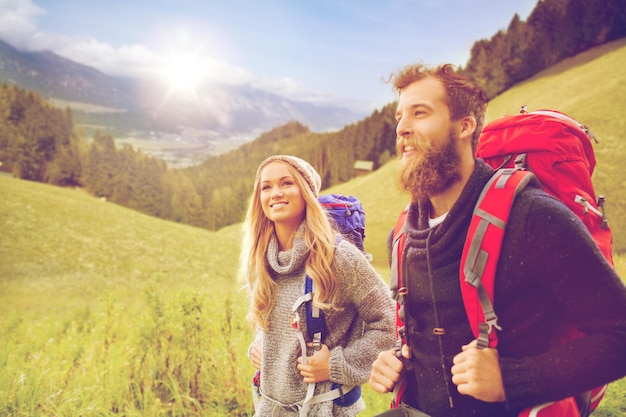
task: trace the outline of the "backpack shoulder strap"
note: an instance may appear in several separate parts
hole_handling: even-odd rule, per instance
[[[404,229],[408,213],[408,206],[400,214],[393,229],[392,242],[391,271],[390,284],[392,292],[402,286],[401,271],[397,269],[401,264],[405,235],[405,229]],[[395,294],[391,294],[395,297]]]
[[[314,282],[310,276],[306,273],[305,282],[304,295],[299,298],[293,308],[294,313],[301,302],[305,302],[307,335],[312,342],[314,350],[320,350],[322,341],[326,334],[327,329],[324,311],[317,307],[313,302]],[[331,390],[325,393],[315,395],[315,383],[309,383],[307,386],[307,394],[301,406],[299,407],[300,415],[307,415],[310,406],[321,402],[332,401],[339,406],[346,407],[355,403],[361,396],[361,387],[344,385],[333,383]],[[301,332],[297,333],[301,344],[303,364],[306,364],[306,344]],[[342,234],[336,235],[336,248],[343,238]]]
[[[404,338],[403,332],[404,330],[404,302],[403,298],[408,293],[402,278],[404,245],[406,240],[405,229],[405,225],[408,213],[408,205],[401,213],[398,218],[395,226],[393,230],[392,243],[392,249],[390,271],[390,288],[392,298],[396,300],[397,304],[396,313],[396,336]],[[402,343],[406,343],[405,339]]]
[[[403,282],[402,275],[404,255],[404,248],[406,237],[405,228],[408,212],[408,206],[400,213],[393,231],[392,240],[392,249],[390,271],[390,284],[391,296],[396,302],[396,342],[397,354],[399,356],[403,345],[408,344],[408,340],[405,325],[405,306],[404,297],[408,295],[408,290]],[[390,408],[397,408],[407,387],[406,380],[406,373],[401,378],[395,385],[392,395]]]
[[[463,251],[460,268],[460,283],[464,304],[470,325],[480,348],[497,347],[497,335],[494,329],[502,330],[498,324],[498,319],[493,307],[493,299],[495,275],[503,239],[514,199],[521,190],[531,181],[535,179],[535,175],[528,171],[512,168],[498,170],[484,187],[474,209]]]
[[[306,319],[307,335],[312,342],[315,349],[318,350],[321,346],[322,341],[325,335],[327,330],[324,312],[314,305],[313,300],[314,284],[312,278],[307,274],[305,278],[305,286],[304,291],[306,314]],[[336,237],[336,245],[337,247],[343,238],[343,237],[340,233]]]
[[[324,312],[312,302],[313,286],[313,279],[307,274],[305,278],[305,295],[309,295],[305,305],[306,311],[306,324],[308,337],[312,342],[315,350],[318,350],[321,346],[322,341],[326,331],[326,325]]]

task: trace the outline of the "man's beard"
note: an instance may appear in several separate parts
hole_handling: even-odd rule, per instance
[[[398,181],[401,188],[411,194],[413,201],[420,201],[441,193],[462,177],[459,171],[460,165],[460,157],[456,148],[456,139],[451,129],[446,142],[438,147],[433,147],[432,143],[425,140],[408,139],[410,143],[416,147],[417,154],[411,156],[405,160],[401,160],[398,172]]]

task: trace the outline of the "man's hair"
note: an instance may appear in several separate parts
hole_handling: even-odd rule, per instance
[[[455,120],[467,116],[471,116],[475,118],[476,122],[476,127],[472,139],[472,149],[475,153],[480,134],[484,125],[484,118],[488,100],[486,94],[475,84],[469,79],[459,74],[454,68],[452,64],[447,64],[441,65],[435,68],[426,66],[421,64],[415,64],[404,67],[390,77],[390,81],[393,85],[394,91],[400,94],[404,88],[417,81],[423,80],[428,77],[432,77],[442,82],[446,91],[447,104],[449,108],[451,120]]]

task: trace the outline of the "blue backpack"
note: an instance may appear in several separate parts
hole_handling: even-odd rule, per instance
[[[327,194],[318,196],[318,200],[327,213],[332,225],[345,238],[352,243],[363,252],[365,253],[364,245],[365,233],[365,213],[361,203],[355,196],[347,196],[336,194]]]
[[[365,234],[365,213],[361,202],[356,197],[336,194],[319,195],[318,200],[327,213],[332,226],[340,233],[336,241],[337,245],[344,238],[356,246],[359,250],[365,254],[364,244]],[[306,313],[307,335],[317,350],[327,331],[324,312],[314,307],[312,301],[306,301]],[[356,386],[346,393],[342,392],[340,397],[334,400],[337,405],[348,406],[356,402],[361,396],[361,386]],[[313,287],[313,280],[307,275],[305,279],[305,286],[304,293],[312,295]],[[342,386],[333,383],[332,389],[342,391]]]
[[[344,238],[353,244],[364,253],[365,223],[365,215],[363,207],[360,201],[355,196],[347,196],[336,194],[327,194],[318,196],[318,200],[327,213],[332,226],[337,231],[341,234],[337,238],[336,245]],[[314,308],[310,300],[306,305],[306,313],[307,333],[309,340],[313,341],[314,345],[319,345],[325,335],[326,329],[326,325],[323,311]],[[304,294],[312,293],[313,287],[313,281],[308,275],[306,276]]]

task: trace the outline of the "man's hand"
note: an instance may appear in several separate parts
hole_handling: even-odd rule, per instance
[[[261,351],[260,344],[261,343],[257,342],[252,345],[252,346],[249,353],[249,357],[252,363],[253,367],[259,370],[260,370],[261,366]]]
[[[457,387],[458,392],[464,395],[468,395],[480,400],[487,402],[506,401],[499,362],[498,350],[489,348],[483,349],[478,349],[475,341],[462,347],[462,352],[456,355],[453,359],[453,365],[451,369],[452,375],[452,381]]]
[[[372,371],[370,376],[369,383],[373,390],[380,393],[386,393],[392,391],[395,385],[399,380],[403,370],[403,362],[396,356],[397,350],[396,348],[386,351],[380,352],[377,358],[372,365]],[[402,356],[407,359],[411,358],[411,353],[409,347],[405,345],[402,350]]]
[[[322,343],[320,350],[315,351],[313,355],[307,358],[307,365],[302,365],[302,357],[299,357],[297,361],[298,363],[297,367],[305,383],[315,383],[328,381],[330,376],[329,366],[330,354],[328,347]],[[313,345],[309,343],[307,344],[309,347]]]

